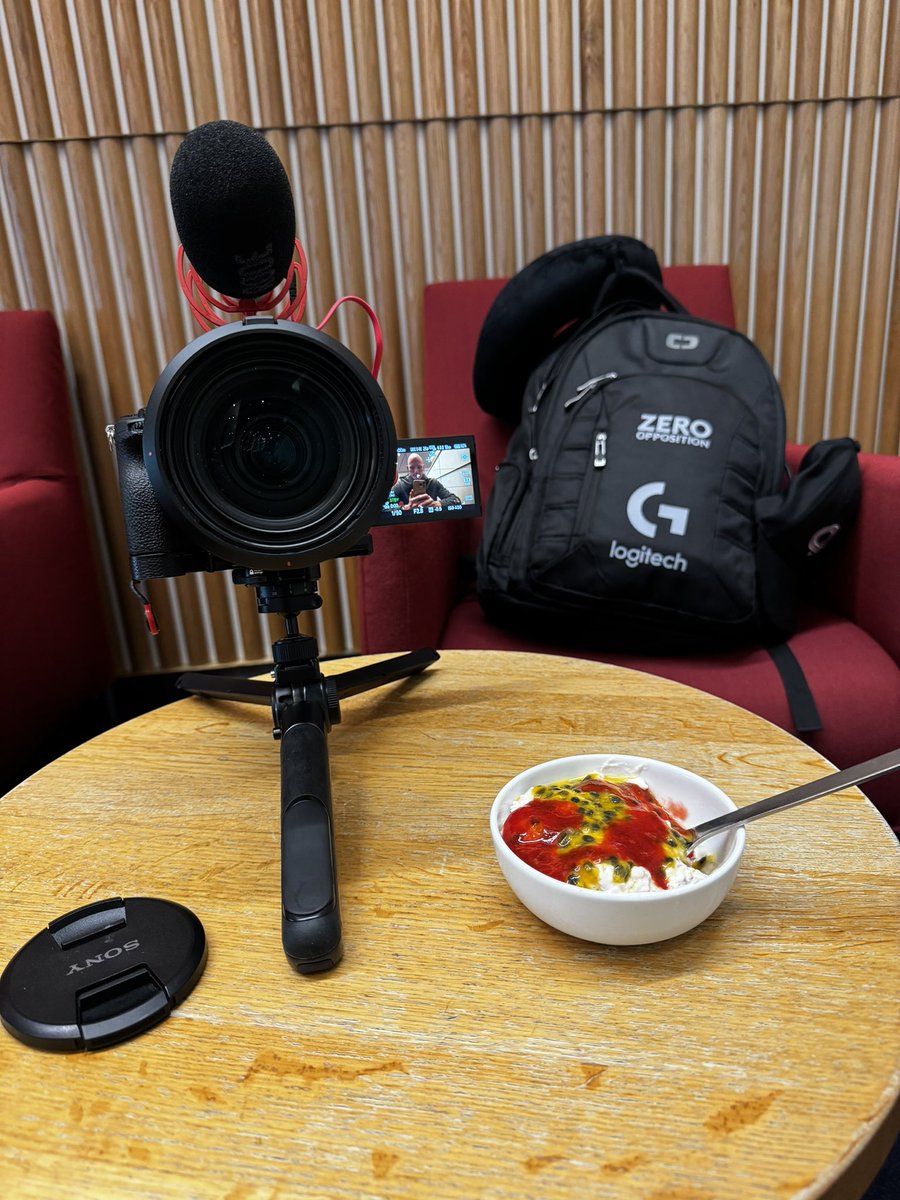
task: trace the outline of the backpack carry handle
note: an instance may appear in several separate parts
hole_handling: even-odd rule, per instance
[[[647,308],[662,307],[676,315],[688,315],[684,306],[651,275],[637,268],[627,267],[615,271],[607,278],[598,293],[592,312],[596,315],[606,310],[619,306]]]

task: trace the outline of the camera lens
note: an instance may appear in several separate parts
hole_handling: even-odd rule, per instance
[[[235,461],[250,488],[255,485],[268,490],[296,486],[303,478],[303,472],[311,465],[308,445],[294,422],[288,418],[274,418],[268,414],[256,416],[241,429],[235,451]],[[227,439],[219,450],[225,450],[234,443]]]
[[[149,476],[163,508],[189,528],[200,544],[234,564],[255,567],[304,566],[345,551],[366,533],[387,496],[393,479],[395,435],[388,405],[370,373],[345,347],[317,331],[290,323],[267,321],[222,327],[197,340],[170,363],[150,397],[145,427],[144,453]]]
[[[330,410],[327,400],[315,399],[314,381],[293,381],[297,389],[286,396],[279,392],[275,380],[238,379],[222,388],[218,402],[210,405],[196,436],[203,453],[196,467],[206,486],[220,494],[223,504],[263,522],[310,509],[327,499],[329,485],[340,477],[339,449],[341,432],[338,415]],[[258,396],[247,395],[250,386],[261,388]]]

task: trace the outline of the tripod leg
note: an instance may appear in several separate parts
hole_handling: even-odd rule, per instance
[[[272,683],[239,677],[188,672],[180,676],[175,685],[181,690],[214,699],[233,700],[270,706],[272,699]]]
[[[335,967],[342,957],[342,931],[337,883],[329,764],[324,723],[318,722],[316,706],[296,705],[287,709],[282,722],[281,751],[282,801],[282,937],[285,953],[299,972],[309,974]]]
[[[412,675],[421,671],[439,659],[439,655],[436,650],[429,648],[422,648],[415,651],[332,676],[340,699],[356,695],[374,688]]]

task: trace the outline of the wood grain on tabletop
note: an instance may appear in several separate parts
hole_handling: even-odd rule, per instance
[[[116,895],[155,895],[187,904],[204,922],[211,948],[206,972],[192,995],[162,1026],[118,1047],[94,1054],[51,1055],[0,1037],[0,1194],[12,1196],[448,1197],[570,1197],[574,1194],[689,1200],[858,1196],[854,1159],[895,1104],[900,1066],[898,914],[900,851],[885,823],[854,788],[752,825],[737,884],[720,909],[698,929],[668,943],[628,949],[575,941],[543,925],[513,898],[496,866],[487,826],[490,803],[505,780],[538,760],[591,751],[640,752],[705,774],[742,805],[826,772],[829,765],[808,747],[742,709],[656,677],[580,660],[487,652],[448,652],[423,675],[343,701],[343,721],[329,736],[345,945],[345,960],[331,973],[305,978],[291,972],[280,945],[279,755],[267,708],[189,698],[121,726],[45,768],[2,800],[1,962],[52,918],[88,902]],[[329,673],[359,664],[347,659],[324,666]]]

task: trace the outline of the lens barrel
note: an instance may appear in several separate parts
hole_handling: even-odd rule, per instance
[[[166,367],[150,395],[145,419],[143,448],[146,470],[161,507],[205,548],[236,565],[267,569],[300,568],[346,552],[367,533],[388,496],[394,476],[396,436],[390,410],[379,386],[362,363],[340,343],[311,327],[267,318],[254,318],[214,329],[185,347]]]

